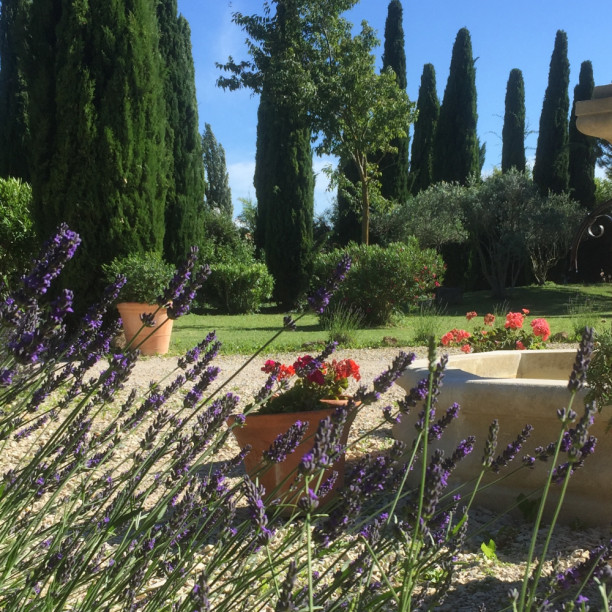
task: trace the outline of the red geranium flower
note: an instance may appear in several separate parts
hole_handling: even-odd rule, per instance
[[[518,329],[522,328],[524,317],[523,313],[514,312],[510,312],[506,315],[505,328],[510,329]]]
[[[533,330],[535,336],[541,337],[542,341],[547,341],[550,336],[550,328],[548,322],[544,319],[533,319],[530,324]]]

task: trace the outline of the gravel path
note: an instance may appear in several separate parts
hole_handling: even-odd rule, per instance
[[[470,513],[470,530],[467,542],[457,559],[458,569],[446,603],[436,610],[451,612],[471,612],[481,610],[501,610],[507,606],[506,594],[510,588],[520,588],[524,569],[522,562],[529,544],[532,529],[518,517],[496,517],[489,511],[475,506]],[[608,529],[591,529],[563,526],[557,530],[551,549],[560,553],[562,564],[576,563],[587,558],[588,552],[604,539],[610,537]],[[256,359],[231,380],[225,389],[237,394],[246,402],[258,391],[265,378],[261,368],[266,358],[273,358],[285,363],[291,363],[297,354],[273,353]],[[333,356],[339,359],[351,357],[361,366],[362,383],[368,384],[390,364],[400,349],[396,348],[379,349],[339,350]],[[159,381],[167,374],[172,381],[177,362],[177,357],[144,357],[139,360],[124,392],[135,386],[145,390],[151,381]],[[352,426],[350,442],[380,422],[380,409],[404,393],[398,388],[393,390],[377,405],[361,410]],[[392,438],[389,426],[381,431],[380,435],[359,443],[348,454],[348,460],[367,452],[377,450]],[[247,358],[243,356],[234,355],[218,357],[214,363],[222,369],[218,380],[224,381],[244,364]],[[497,560],[486,559],[480,549],[480,543],[494,539],[497,549]],[[232,438],[218,459],[222,460],[234,455],[238,449]],[[9,443],[2,463],[24,450]],[[412,348],[404,347],[400,350],[415,352],[418,358],[427,357],[427,350],[422,347]],[[602,607],[598,600],[592,600],[591,610],[608,609]],[[125,447],[124,452],[129,453],[132,449]]]
[[[474,507],[470,514],[470,533],[464,549],[457,560],[459,569],[445,604],[435,609],[450,612],[471,612],[479,610],[500,610],[508,606],[507,593],[512,588],[520,589],[524,568],[522,560],[526,554],[531,536],[531,526],[520,518],[507,516],[500,518],[484,508]],[[588,558],[588,551],[609,537],[609,529],[588,529],[577,526],[560,526],[557,530],[550,550],[558,552],[563,566],[580,562]],[[339,359],[351,357],[360,365],[362,383],[369,383],[388,366],[400,350],[416,353],[417,358],[427,357],[427,351],[423,346],[379,349],[339,350],[333,356]],[[258,390],[265,377],[261,370],[264,359],[271,358],[287,363],[293,361],[296,354],[274,353],[257,359],[246,367],[233,379],[225,390],[234,392],[247,401]],[[137,365],[130,384],[144,386],[175,368],[177,358],[151,357],[142,359]],[[387,394],[385,401],[361,411],[352,427],[349,442],[369,430],[372,424],[379,422],[381,407],[402,396],[402,391],[398,388]],[[219,380],[224,380],[245,363],[246,356],[220,356],[215,362],[222,370]],[[497,560],[487,559],[481,551],[480,544],[493,538],[497,548]],[[363,442],[356,448],[355,455],[377,449],[380,439],[368,443]],[[591,609],[604,610],[598,599],[592,599]],[[230,454],[237,450],[232,441],[226,451]],[[392,435],[389,427],[380,432],[383,437]],[[542,530],[541,543],[546,533]],[[550,564],[545,569],[550,572]]]

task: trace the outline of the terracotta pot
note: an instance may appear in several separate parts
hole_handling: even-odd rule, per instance
[[[266,490],[265,501],[280,499],[283,504],[294,505],[302,495],[303,481],[299,482],[295,491],[288,493],[297,476],[296,470],[303,456],[313,448],[314,436],[319,426],[320,421],[333,414],[336,406],[347,404],[348,399],[339,400],[319,400],[329,406],[318,410],[275,414],[251,414],[247,416],[244,425],[232,428],[232,433],[241,448],[251,444],[251,449],[244,459],[246,471],[253,478],[257,477]],[[263,462],[263,452],[268,450],[278,435],[284,433],[298,420],[303,422],[308,420],[308,426],[304,438],[295,450],[281,463]],[[325,471],[322,483],[336,470],[338,475],[331,492],[321,500],[321,504],[325,503],[344,482],[345,458],[343,454],[332,467]],[[341,444],[346,445],[350,428],[355,416],[355,410],[348,417],[341,438]],[[232,426],[236,419],[231,415],[227,421],[228,426]],[[289,512],[293,509],[289,507]]]
[[[126,340],[128,344],[141,329],[139,336],[135,341],[133,346],[138,347],[143,355],[164,354],[168,352],[173,324],[173,320],[168,319],[166,309],[151,305],[132,302],[124,302],[116,304],[121,317]],[[139,317],[143,313],[156,313],[154,327],[147,327],[142,329],[142,322]],[[141,341],[146,338],[145,342]]]

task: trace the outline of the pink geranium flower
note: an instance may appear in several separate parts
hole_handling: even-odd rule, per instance
[[[550,328],[548,323],[545,319],[539,318],[541,319],[533,319],[530,323],[533,330],[535,336],[541,337],[542,341],[547,341],[550,336]]]

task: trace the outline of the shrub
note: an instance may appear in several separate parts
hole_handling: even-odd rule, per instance
[[[173,277],[175,270],[172,265],[164,261],[158,253],[152,252],[136,253],[120,258],[115,258],[111,263],[102,266],[108,282],[113,282],[117,275],[123,275],[128,280],[119,295],[119,301],[153,304],[157,303],[165,288]]]
[[[237,262],[214,264],[211,269],[211,274],[204,293],[204,298],[212,305],[229,314],[237,314],[254,312],[259,310],[264,302],[271,297],[274,282],[265,264],[253,261],[249,263]]]
[[[358,245],[351,245],[343,250],[337,250],[318,256],[315,262],[315,283],[328,275],[343,253],[347,252],[353,263],[345,281],[333,297],[332,305],[341,302],[359,310],[363,315],[365,325],[386,325],[390,323],[394,313],[407,311],[425,297],[431,297],[434,290],[443,280],[444,266],[442,259],[433,249],[420,249],[415,238],[411,238],[404,243],[394,243],[387,247]]]
[[[16,276],[26,268],[35,252],[37,241],[33,226],[30,208],[32,200],[32,192],[29,184],[14,178],[0,179],[0,280],[9,288],[16,279]]]
[[[251,243],[241,237],[240,230],[230,218],[213,210],[207,210],[203,213],[204,221],[204,241],[199,245],[199,261],[212,267],[214,264],[236,262],[251,262],[254,257],[254,249]]]

